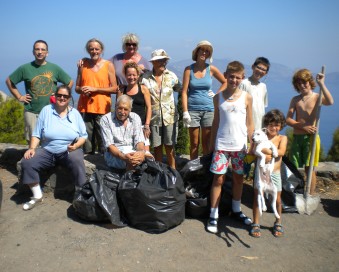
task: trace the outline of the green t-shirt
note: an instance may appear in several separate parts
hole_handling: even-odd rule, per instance
[[[64,84],[68,85],[71,80],[70,76],[58,66],[52,63],[47,62],[45,65],[37,65],[33,60],[33,62],[25,64],[16,69],[8,78],[15,84],[24,81],[26,93],[31,95],[32,99],[30,103],[25,103],[24,106],[25,110],[34,113],[40,113],[41,109],[45,106],[49,104],[49,99],[52,93],[56,92],[57,83],[60,82]]]

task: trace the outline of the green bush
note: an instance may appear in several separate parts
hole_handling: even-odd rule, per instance
[[[332,145],[328,153],[326,160],[329,161],[339,162],[339,127],[334,131],[333,136]]]
[[[0,95],[0,142],[3,143],[26,144],[26,141],[24,137],[24,122],[23,105],[14,99],[10,99],[3,101]]]

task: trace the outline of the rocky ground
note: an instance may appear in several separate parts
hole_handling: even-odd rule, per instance
[[[221,218],[219,226],[220,232],[216,235],[205,232],[205,220],[187,219],[177,227],[161,234],[150,234],[129,227],[117,229],[108,224],[94,224],[80,220],[74,213],[71,203],[55,198],[52,193],[45,194],[44,203],[30,211],[22,211],[22,204],[28,198],[15,196],[14,186],[17,182],[16,169],[10,168],[0,168],[0,178],[3,183],[4,194],[0,218],[0,257],[1,271],[11,272],[26,271],[177,271],[337,271],[339,266],[338,244],[339,240],[338,229],[339,205],[338,182],[332,182],[328,184],[321,183],[318,190],[321,196],[321,202],[315,213],[309,216],[295,213],[282,215],[286,235],[282,238],[276,238],[270,233],[274,220],[273,214],[265,213],[262,218],[262,237],[258,239],[249,236],[247,228],[227,216]],[[248,180],[244,188],[243,209],[246,214],[251,215],[252,189]]]

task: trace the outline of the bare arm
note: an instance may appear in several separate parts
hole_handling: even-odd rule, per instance
[[[82,93],[81,86],[81,78],[82,70],[82,66],[81,66],[79,67],[78,68],[77,77],[76,81],[76,85],[75,89],[76,93],[80,94]]]
[[[183,76],[183,81],[182,98],[182,106],[183,112],[187,112],[188,110],[188,89],[190,77],[190,66],[186,67]]]
[[[250,144],[250,152],[252,149],[253,144],[252,141],[252,135],[254,131],[253,117],[252,110],[252,96],[248,93],[246,91],[246,122],[247,130],[248,140]]]
[[[213,97],[214,109],[214,117],[211,130],[210,147],[210,153],[215,151],[215,144],[217,132],[219,127],[219,95],[223,95],[220,93],[218,94],[217,94]]]
[[[24,157],[25,159],[29,159],[33,157],[35,155],[35,151],[38,146],[39,146],[40,140],[39,138],[32,136],[31,138],[30,145],[29,149],[24,153]]]
[[[321,73],[318,73],[316,78],[317,82],[319,85],[322,91],[323,95],[322,100],[322,104],[325,105],[332,105],[334,104],[334,100],[330,92],[327,88],[325,84],[325,75]]]
[[[217,92],[215,93],[220,93],[218,92],[225,90],[227,86],[227,81],[220,71],[216,67],[211,65],[210,68],[212,75],[213,76],[221,83],[221,85]]]
[[[8,78],[6,80],[6,84],[9,90],[16,99],[20,102],[29,103],[31,100],[31,96],[29,94],[21,95],[21,94],[14,83]]]

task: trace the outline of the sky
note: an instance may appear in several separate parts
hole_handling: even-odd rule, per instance
[[[105,45],[104,59],[121,52],[121,37],[128,32],[136,33],[140,39],[139,52],[148,59],[153,49],[164,48],[174,62],[191,58],[191,53],[197,43],[202,40],[208,40],[214,45],[214,58],[238,60],[246,64],[251,64],[257,56],[265,56],[273,63],[283,64],[293,69],[306,67],[314,71],[319,71],[322,65],[326,65],[326,72],[339,72],[339,1],[333,0],[314,1],[310,0],[286,0],[282,1],[262,0],[253,0],[231,1],[226,0],[208,1],[201,0],[141,1],[137,0],[121,1],[104,0],[98,1],[73,1],[69,0],[39,1],[3,0],[0,4],[0,37],[0,89],[4,89],[5,78],[20,65],[33,60],[32,45],[36,39],[45,39],[49,45],[49,53],[48,60],[57,64],[72,75],[76,75],[76,60],[88,55],[84,48],[87,41],[94,37],[100,39]]]

